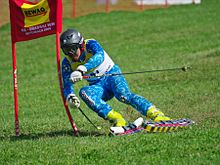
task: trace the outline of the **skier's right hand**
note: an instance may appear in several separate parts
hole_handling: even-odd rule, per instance
[[[82,78],[82,73],[79,71],[75,71],[73,72],[72,72],[70,76],[70,80],[74,83],[75,83],[82,80],[83,76]]]
[[[66,99],[66,100],[68,104],[71,108],[79,108],[80,106],[80,101],[76,95],[74,94],[69,94]]]

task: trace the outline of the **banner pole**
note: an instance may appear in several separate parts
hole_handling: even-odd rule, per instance
[[[60,65],[60,47],[59,32],[56,32],[56,52],[57,66],[58,74],[60,89],[61,94],[64,106],[66,110],[66,113],[69,119],[69,120],[74,132],[74,135],[77,136],[78,134],[78,130],[74,121],[70,112],[67,104],[63,94],[63,88],[61,76]]]
[[[141,5],[141,10],[144,10],[144,4],[143,0],[141,0],[141,4],[140,7]]]
[[[106,13],[109,13],[110,9],[110,1],[108,0],[105,1],[106,4],[105,9]]]
[[[73,18],[76,18],[76,0],[72,0],[72,14]]]
[[[19,127],[19,123],[18,108],[18,91],[17,76],[16,56],[16,43],[14,42],[12,42],[12,55],[13,71],[13,78],[14,94],[14,105],[15,121],[15,132],[16,136],[19,136],[20,132]]]
[[[165,6],[168,6],[168,0],[165,0]]]

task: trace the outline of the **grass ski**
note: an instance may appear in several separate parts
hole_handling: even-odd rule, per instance
[[[119,136],[132,134],[137,133],[145,129],[142,126],[143,122],[144,122],[143,118],[139,117],[141,118],[136,119],[133,123],[129,123],[128,125],[120,127],[110,127],[110,134],[113,135]]]
[[[175,120],[163,121],[157,122],[149,121],[145,121],[143,124],[144,129],[148,132],[170,132],[175,131],[179,128],[186,128],[190,126],[190,125],[196,123],[190,119],[184,118],[182,119]]]
[[[143,118],[140,117],[132,123],[129,123],[128,125],[121,127],[110,127],[110,134],[113,135],[119,136],[132,134],[140,132],[144,130],[145,131],[148,133],[165,132],[170,132],[175,131],[180,128],[187,128],[191,125],[195,123],[195,122],[190,119],[186,118],[179,119],[175,120],[162,121],[158,122],[150,121],[144,121]]]

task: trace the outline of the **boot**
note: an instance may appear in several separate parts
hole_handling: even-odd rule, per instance
[[[152,106],[148,109],[147,113],[147,117],[155,121],[156,122],[170,120],[172,119],[164,115],[164,113],[162,112],[154,106]]]
[[[125,126],[126,125],[126,121],[125,120],[120,113],[117,112],[112,109],[107,115],[107,118],[109,121],[114,123],[114,126],[118,127]]]

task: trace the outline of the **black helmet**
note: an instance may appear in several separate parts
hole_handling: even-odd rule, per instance
[[[61,34],[60,38],[61,48],[65,55],[70,55],[70,56],[77,51],[78,48],[82,48],[82,44],[84,39],[83,38],[81,34],[77,30],[73,29],[69,29],[67,30]]]

